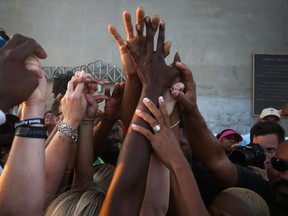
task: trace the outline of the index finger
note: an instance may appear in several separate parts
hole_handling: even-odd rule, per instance
[[[119,34],[117,30],[113,25],[109,24],[108,26],[108,30],[116,42],[117,42],[118,46],[120,46],[124,45],[124,41],[120,34]]]

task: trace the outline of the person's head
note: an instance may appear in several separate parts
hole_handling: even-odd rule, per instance
[[[274,157],[271,160],[271,166],[268,170],[268,177],[273,189],[275,197],[275,201],[277,205],[287,210],[288,208],[288,140],[287,140],[282,143],[279,146]]]
[[[220,142],[223,148],[226,153],[230,153],[232,151],[236,149],[239,144],[239,142],[243,140],[242,136],[234,130],[232,129],[226,129],[222,131],[220,132],[222,133],[217,134],[216,137]]]
[[[94,188],[88,189],[76,189],[67,191],[61,194],[50,203],[46,210],[45,215],[48,216],[60,216],[64,215],[75,216],[79,216],[98,215],[100,211],[106,195],[103,191],[98,188]]]
[[[123,140],[123,135],[121,127],[117,124],[119,123],[115,123],[113,127],[108,136],[107,140],[106,140],[104,149],[100,156],[105,162],[113,165],[116,165],[118,158],[118,157]]]
[[[266,121],[264,122],[258,122],[251,128],[250,133],[250,142],[253,143],[261,145],[265,152],[266,156],[265,164],[268,169],[271,165],[271,158],[275,156],[276,149],[277,149],[279,144],[283,142],[285,139],[285,132],[283,128],[278,124],[274,122]]]
[[[243,215],[248,216],[269,216],[269,209],[267,204],[263,198],[253,191],[245,188],[232,187],[225,190],[218,194],[213,200],[209,207],[209,211],[212,216],[220,216],[224,215],[243,216]]]
[[[280,124],[281,122],[281,117],[278,110],[273,108],[267,108],[263,109],[259,117],[258,121],[261,122],[267,121],[274,122]]]
[[[45,126],[49,126],[48,127],[50,126],[55,127],[57,123],[58,119],[58,117],[53,114],[51,110],[49,110],[45,112],[44,116]]]
[[[109,187],[115,170],[115,166],[114,166],[110,164],[99,164],[94,166],[94,170],[93,181],[96,186],[101,189],[105,192],[107,193]]]

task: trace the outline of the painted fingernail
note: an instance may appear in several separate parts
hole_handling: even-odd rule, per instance
[[[149,99],[145,97],[143,100],[143,101],[147,103],[151,101]]]
[[[141,110],[140,109],[136,109],[135,112],[137,113],[141,113]]]
[[[137,126],[136,124],[132,124],[131,126],[134,130],[135,128],[136,130]]]
[[[159,102],[163,103],[164,101],[164,99],[161,95],[159,98]]]

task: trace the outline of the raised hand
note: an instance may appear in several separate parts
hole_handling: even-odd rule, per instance
[[[63,121],[68,124],[74,129],[77,129],[80,123],[83,118],[88,106],[84,93],[84,82],[80,83],[80,79],[74,76],[68,83],[67,88],[67,90],[64,96],[61,100],[62,107]]]
[[[124,83],[115,83],[112,95],[110,95],[110,89],[108,88],[105,89],[105,94],[107,98],[105,101],[104,113],[104,117],[109,121],[116,121],[120,119],[121,113],[121,104],[123,95],[124,87]]]
[[[153,116],[141,110],[136,110],[136,115],[137,115],[144,120],[149,123],[152,129],[158,126],[158,131],[154,129],[154,133],[144,127],[136,124],[132,124],[132,129],[140,133],[146,137],[150,142],[154,150],[158,156],[169,169],[172,169],[172,165],[176,160],[179,156],[183,157],[183,153],[177,140],[170,127],[169,116],[167,112],[165,103],[164,102],[163,97],[159,97],[158,102],[159,100],[159,111],[153,102],[147,98],[144,98],[143,102],[153,115]],[[169,155],[169,157],[166,156]]]
[[[184,91],[180,89],[176,88],[171,89],[171,95],[179,102],[179,106],[182,114],[189,113],[191,113],[196,107],[197,109],[196,96],[196,84],[194,81],[193,76],[191,72],[188,68],[187,66],[180,62],[176,62],[175,66],[179,69],[180,73],[181,80],[185,86]]]
[[[19,104],[23,101],[27,99],[38,85],[39,80],[37,80],[43,76],[43,74],[40,67],[33,65],[37,67],[31,67],[31,61],[27,60],[28,57],[33,57],[41,59],[45,59],[47,55],[42,47],[34,40],[30,38],[17,34],[12,36],[10,40],[0,49],[0,110],[6,111],[14,106]]]
[[[154,94],[159,97],[169,85],[171,85],[179,73],[174,65],[170,66],[167,65],[164,59],[164,53],[163,51],[165,35],[165,25],[163,21],[159,23],[159,30],[158,41],[156,51],[154,51],[154,37],[155,33],[152,26],[153,26],[149,16],[144,19],[146,27],[146,37],[144,37],[143,32],[144,29],[141,24],[136,25],[137,34],[139,43],[139,53],[138,55],[130,44],[131,43],[126,42],[128,50],[136,66],[137,73],[141,81],[144,88],[153,88]],[[174,59],[174,64],[175,62],[181,60],[176,52]]]
[[[126,48],[123,37],[119,34],[117,30],[113,25],[109,25],[108,30],[118,45],[120,53],[122,65],[125,71],[127,79],[131,76],[137,75],[136,70],[134,63],[129,54],[127,49]],[[137,38],[133,31],[133,25],[131,19],[131,14],[126,9],[123,13],[123,21],[126,33],[126,40],[130,43],[131,47],[135,50],[136,53],[138,53],[139,46]],[[145,15],[145,11],[142,7],[138,7],[136,11],[136,25],[139,24],[143,26],[143,20]],[[159,24],[160,20],[158,16],[154,16],[152,19],[152,26],[154,33],[154,35],[157,31]],[[170,41],[166,42],[163,48],[164,48],[164,54],[165,56],[169,55],[171,45]]]
[[[23,102],[23,108],[34,106],[40,107],[44,109],[43,110],[44,112],[46,101],[47,85],[47,81],[43,71],[41,68],[41,66],[38,58],[32,57],[28,57],[25,61],[26,66],[27,64],[27,69],[32,71],[33,70],[38,70],[40,67],[40,72],[38,80],[39,84],[38,86],[32,93],[27,100]]]

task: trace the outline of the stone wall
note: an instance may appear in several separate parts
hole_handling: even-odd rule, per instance
[[[183,62],[190,67],[196,81],[199,107],[212,131],[216,133],[227,127],[236,129],[241,133],[246,133],[257,118],[252,116],[252,52],[287,53],[288,45],[287,0],[176,0],[148,0],[144,1],[136,0],[107,0],[103,1],[87,0],[0,0],[0,27],[4,28],[8,34],[20,33],[35,38],[47,50],[48,56],[47,60],[42,61],[42,66],[75,66],[89,63],[98,60],[121,66],[117,45],[107,31],[107,25],[110,23],[118,27],[120,32],[124,34],[122,23],[122,10],[127,9],[132,13],[134,21],[137,6],[142,5],[150,17],[157,14],[166,22],[166,40],[172,40],[171,53],[166,62],[172,62],[174,52],[179,51]],[[287,120],[283,120],[283,125],[287,129]]]

